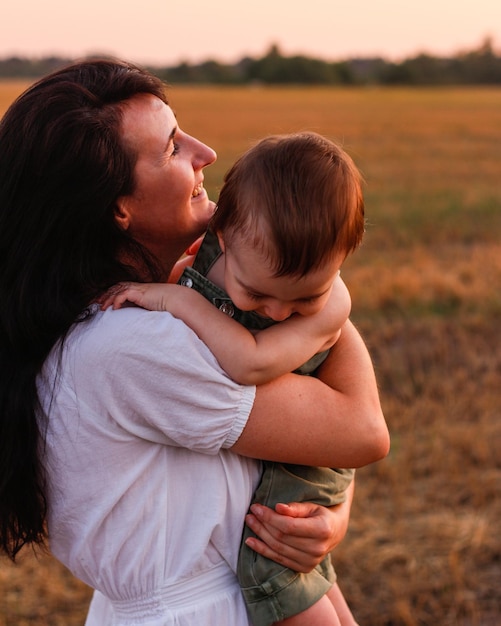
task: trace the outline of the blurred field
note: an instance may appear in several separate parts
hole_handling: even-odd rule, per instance
[[[359,471],[349,536],[333,554],[340,584],[361,626],[499,626],[501,622],[501,328],[501,89],[394,90],[386,89],[229,89],[173,87],[169,95],[182,128],[213,146],[219,152],[218,162],[206,172],[206,184],[215,199],[223,175],[236,156],[264,134],[312,129],[341,142],[362,170],[366,181],[367,234],[363,247],[346,262],[343,274],[353,296],[353,317],[368,342],[377,370],[383,404],[392,435],[392,451],[385,461]],[[47,556],[36,563],[28,551],[16,566],[0,560],[0,626],[49,625],[83,625],[90,592]],[[0,85],[0,109],[10,102],[21,85]]]

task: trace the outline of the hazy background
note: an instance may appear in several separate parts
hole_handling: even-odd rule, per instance
[[[106,53],[141,63],[172,64],[182,61],[195,62],[207,60],[236,61],[243,56],[261,56],[272,43],[277,43],[284,54],[302,54],[332,60],[362,56],[380,56],[394,60],[400,60],[421,52],[442,56],[474,48],[486,37],[491,37],[496,48],[501,47],[501,1],[494,0],[422,0],[418,3],[408,3],[401,0],[350,0],[311,0],[307,2],[262,0],[243,2],[232,0],[142,0],[136,3],[125,0],[23,0],[2,0],[0,11],[0,57],[13,56],[41,57],[50,55],[76,57],[89,54]]]

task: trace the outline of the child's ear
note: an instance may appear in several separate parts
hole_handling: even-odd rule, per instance
[[[225,253],[225,245],[223,236],[221,232],[217,232],[217,236],[219,244],[220,247],[223,253]]]

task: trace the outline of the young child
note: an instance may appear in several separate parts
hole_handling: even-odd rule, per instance
[[[244,384],[261,384],[290,371],[314,375],[339,336],[350,312],[351,304],[349,293],[340,276],[340,268],[347,255],[360,245],[364,231],[364,207],[360,175],[351,158],[333,142],[311,132],[265,138],[243,155],[226,175],[215,215],[192,266],[186,258],[180,262],[184,269],[178,285],[127,284],[106,299],[102,306],[118,308],[128,301],[151,310],[165,310],[184,320],[209,347],[230,377]],[[252,623],[256,626],[268,626],[275,622],[290,625],[326,624],[352,626],[356,623],[336,583],[336,577],[329,557],[308,574],[297,573],[259,555],[246,546],[246,541],[252,532],[245,528],[238,567],[238,574]],[[263,476],[254,500],[283,512],[283,502],[309,501],[331,507],[345,500],[345,492],[353,477],[353,470],[284,465],[264,461]]]

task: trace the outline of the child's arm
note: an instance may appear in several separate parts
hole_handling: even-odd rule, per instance
[[[319,313],[309,316],[295,316],[261,331],[254,335],[243,326],[220,311],[197,292],[183,286],[171,284],[131,283],[125,284],[121,290],[104,298],[102,308],[119,308],[127,301],[150,310],[168,311],[191,327],[214,354],[222,367],[232,379],[243,384],[261,384],[297,368],[315,354],[332,346],[338,339],[341,327],[348,317],[351,305],[349,294],[344,283],[338,275],[335,281],[329,301]]]

